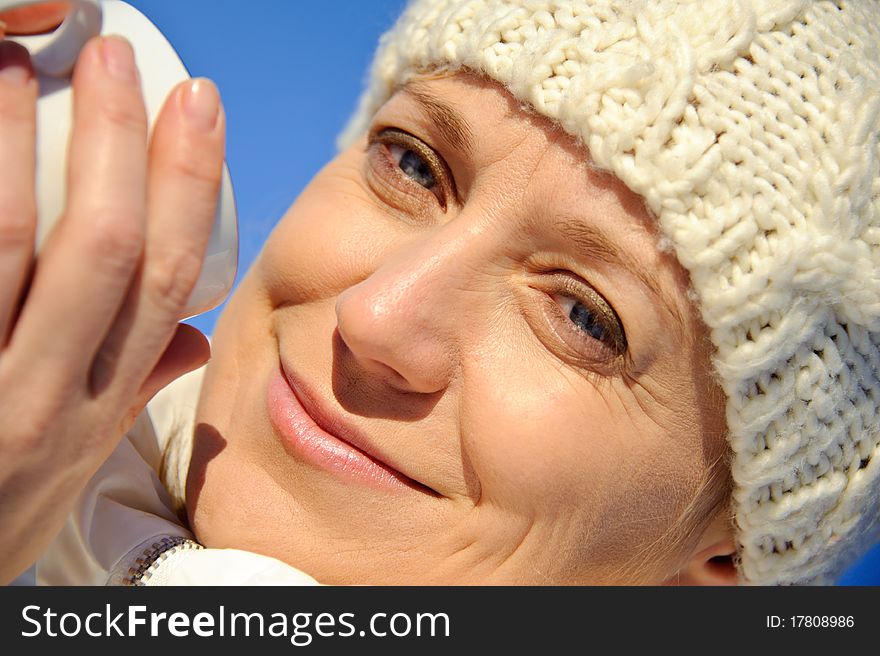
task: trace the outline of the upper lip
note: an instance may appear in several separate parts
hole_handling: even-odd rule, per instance
[[[404,482],[435,495],[439,495],[436,491],[419,481],[406,474],[397,461],[384,452],[360,430],[345,421],[339,414],[335,412],[316,394],[288,367],[282,362],[282,374],[302,407],[319,428],[360,452]]]

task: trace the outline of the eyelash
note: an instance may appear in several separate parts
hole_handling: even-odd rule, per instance
[[[367,148],[368,156],[368,178],[378,193],[400,209],[400,203],[411,203],[413,198],[421,202],[426,201],[429,194],[445,213],[450,201],[456,197],[453,177],[448,167],[440,156],[428,145],[410,133],[394,128],[375,128],[369,135]],[[433,189],[428,189],[406,174],[390,150],[391,146],[397,146],[416,155],[427,165],[436,183]]]
[[[621,321],[610,305],[600,294],[574,274],[566,270],[552,270],[541,275],[531,286],[543,295],[544,312],[543,320],[553,337],[567,346],[567,359],[573,360],[575,364],[592,370],[597,365],[608,364],[627,354],[627,340]],[[590,335],[576,325],[553,296],[562,296],[573,299],[575,303],[584,306],[593,316],[596,322],[609,337],[605,340]]]

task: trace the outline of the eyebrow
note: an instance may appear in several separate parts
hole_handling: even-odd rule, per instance
[[[683,332],[685,323],[678,305],[668,294],[655,275],[644,267],[626,251],[622,250],[600,230],[582,220],[567,217],[555,223],[555,227],[565,238],[569,240],[583,253],[590,257],[604,262],[610,265],[622,267],[635,277],[650,291],[677,323],[679,329]]]
[[[454,107],[431,93],[422,85],[417,82],[411,82],[401,89],[420,105],[421,109],[427,114],[445,140],[452,146],[468,155],[473,152],[473,132],[469,124]]]

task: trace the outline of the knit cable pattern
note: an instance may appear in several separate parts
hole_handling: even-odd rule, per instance
[[[378,108],[415,73],[438,66],[475,70],[501,83],[515,96],[583,141],[596,165],[612,172],[646,200],[670,246],[687,271],[716,350],[713,364],[726,397],[741,578],[752,584],[828,583],[878,538],[880,483],[880,353],[880,2],[783,0],[515,0],[415,0],[382,40],[360,108],[339,140],[343,146],[361,134]]]

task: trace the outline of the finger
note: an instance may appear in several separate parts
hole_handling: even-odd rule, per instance
[[[149,374],[172,335],[199,274],[215,213],[222,171],[225,124],[217,88],[208,80],[193,80],[178,87],[170,96],[157,120],[150,149],[147,235],[143,262],[119,318],[102,346],[98,362],[113,362],[124,375],[140,376],[142,380]],[[106,387],[111,370],[105,366],[92,377],[93,393],[98,394]]]
[[[68,168],[68,198],[64,216],[55,227],[41,251],[33,282],[13,332],[8,351],[25,360],[31,371],[53,370],[53,375],[82,373],[85,382],[94,356],[121,305],[142,255],[145,218],[146,152],[146,116],[131,48],[123,39],[106,37],[93,40],[83,49],[74,74],[74,116]]]
[[[205,364],[210,358],[210,345],[206,337],[194,327],[187,324],[178,324],[176,331],[157,364],[142,385],[137,397],[145,404],[160,390],[177,378]]]
[[[210,359],[210,346],[206,337],[191,325],[179,324],[177,331],[154,369],[143,384],[130,408],[120,421],[118,434],[122,434],[129,430],[138,416],[157,393],[177,378],[204,365]]]
[[[0,166],[3,172],[0,187],[0,351],[5,346],[30,268],[33,254],[36,217],[35,195],[35,106],[37,94],[37,84],[32,73],[27,50],[14,42],[0,42]]]

